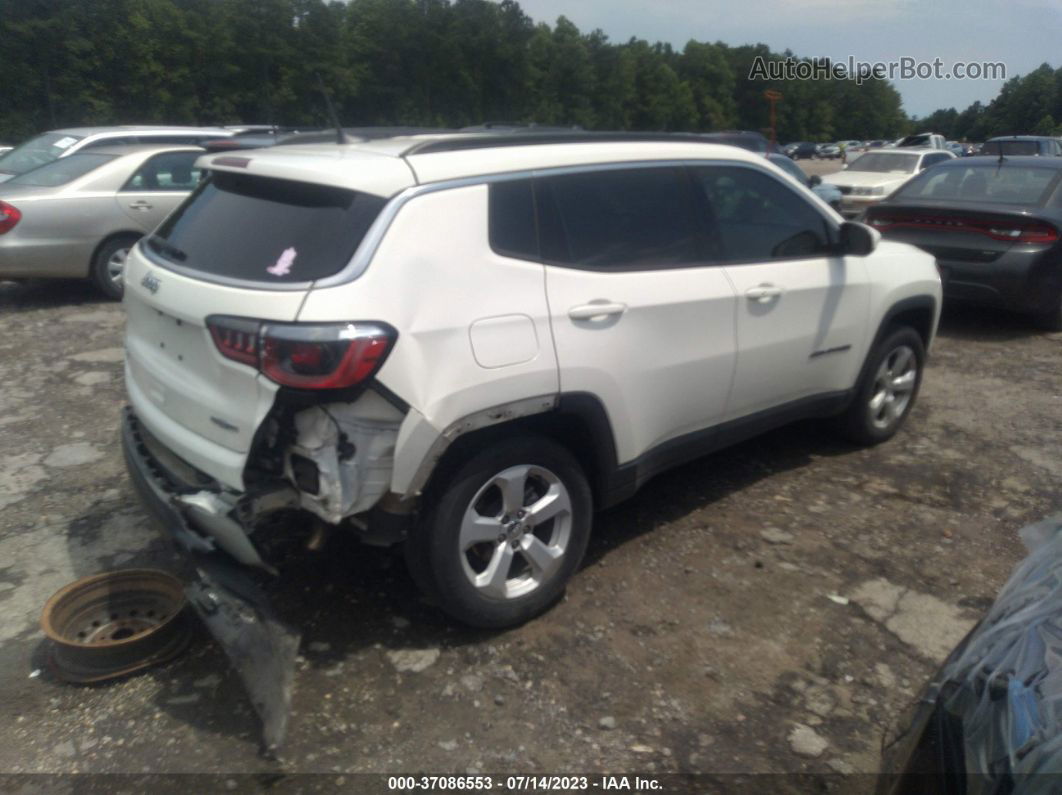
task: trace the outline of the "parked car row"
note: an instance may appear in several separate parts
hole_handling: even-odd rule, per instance
[[[118,299],[122,293],[122,268],[131,245],[151,230],[196,187],[203,173],[194,163],[204,152],[191,144],[202,144],[212,152],[277,145],[307,147],[335,142],[336,130],[301,131],[250,126],[239,128],[128,127],[63,129],[37,136],[0,157],[6,183],[0,190],[0,278],[90,277],[105,294]],[[861,151],[838,173],[810,179],[787,157],[767,153],[768,142],[760,133],[736,131],[694,136],[699,140],[729,144],[760,154],[848,218],[858,218],[894,195],[916,175],[957,157],[952,148],[910,146],[914,144],[940,144],[940,136],[926,132],[896,141],[893,146]],[[953,277],[956,300],[981,300],[1031,311],[1043,326],[1054,327],[1054,307],[1041,304],[1057,291],[1050,279],[1031,306],[1019,298],[1031,289],[1016,282],[1009,258],[1000,263],[1011,286],[1005,290],[985,275],[978,288],[971,287],[969,265],[942,265]],[[1011,136],[989,139],[982,151],[1003,161],[1035,155],[1051,160],[1062,150],[1056,139],[1039,136]],[[350,128],[342,134],[347,143],[403,136],[453,133],[429,128]],[[571,129],[485,125],[463,131],[467,134],[516,135],[566,135]],[[832,156],[834,150],[808,143],[785,146],[788,157]],[[885,225],[879,216],[873,223],[893,234],[897,224]],[[930,247],[939,258],[948,247],[938,243]],[[1016,243],[1031,244],[1027,237],[1018,235]],[[946,231],[953,234],[958,227],[953,223]],[[1057,253],[1043,253],[1049,262]],[[843,141],[853,148],[861,142]],[[1019,246],[1018,253],[1031,253]]]

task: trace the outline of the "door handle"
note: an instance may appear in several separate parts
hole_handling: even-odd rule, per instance
[[[781,295],[783,291],[781,288],[774,285],[765,283],[748,289],[745,292],[746,297],[750,300],[756,301],[760,303],[767,303]]]
[[[149,210],[153,208],[153,205],[146,201],[140,200],[129,203],[130,209],[143,210]]]
[[[571,319],[576,320],[588,320],[596,318],[622,314],[627,308],[626,304],[617,302],[599,301],[592,301],[586,304],[573,307],[569,309],[568,314]]]

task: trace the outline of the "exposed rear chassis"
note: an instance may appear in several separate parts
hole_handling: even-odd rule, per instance
[[[178,499],[181,495],[174,485],[175,479],[149,451],[136,418],[130,408],[123,409],[121,433],[123,453],[132,482],[144,505],[182,551],[186,552],[192,565],[185,573],[185,586],[189,601],[235,667],[262,722],[262,752],[273,755],[285,737],[293,685],[295,660],[301,634],[282,622],[271,607],[265,593],[252,578],[247,568],[216,546],[212,539],[196,530]]]

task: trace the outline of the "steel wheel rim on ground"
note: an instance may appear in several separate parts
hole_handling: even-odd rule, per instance
[[[190,641],[192,627],[185,611],[184,589],[180,581],[166,572],[153,569],[127,569],[85,577],[63,587],[50,598],[42,611],[41,626],[45,634],[52,642],[49,658],[50,667],[57,677],[72,682],[95,682],[118,677],[175,658]]]

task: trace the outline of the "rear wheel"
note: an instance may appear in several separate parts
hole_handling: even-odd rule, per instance
[[[500,628],[520,624],[545,610],[563,593],[566,583],[580,565],[588,540],[592,515],[592,496],[585,476],[576,460],[560,445],[543,437],[527,437],[506,441],[502,446],[473,455],[428,499],[426,512],[406,543],[407,560],[414,578],[452,617],[475,627]]]
[[[920,335],[911,327],[902,327],[892,331],[872,350],[852,404],[838,419],[839,430],[850,440],[860,445],[874,445],[891,438],[903,424],[915,402],[921,381],[925,358],[925,350]]]
[[[130,236],[114,238],[105,242],[96,253],[91,268],[91,278],[96,285],[107,297],[117,300],[121,300],[124,289],[122,280],[127,256],[138,238]]]

